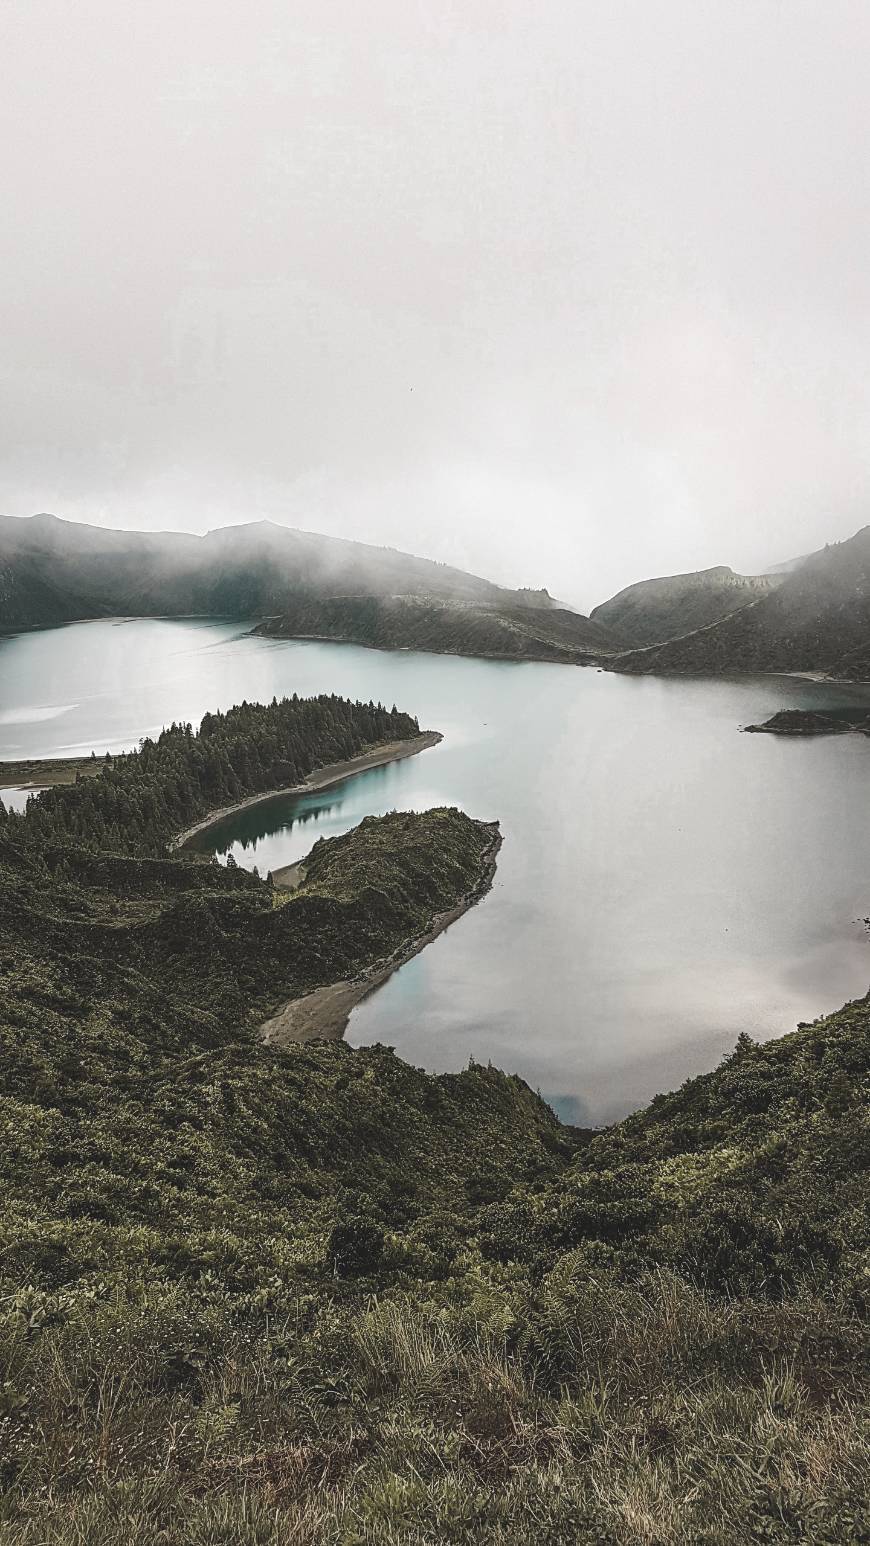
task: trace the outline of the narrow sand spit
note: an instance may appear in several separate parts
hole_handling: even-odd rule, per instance
[[[285,1003],[259,1027],[262,1040],[268,1044],[282,1044],[295,1041],[304,1042],[317,1038],[340,1039],[344,1033],[352,1010],[403,965],[421,951],[482,898],[492,885],[498,853],[502,838],[496,821],[490,825],[492,839],[482,858],[480,877],[470,891],[452,908],[434,916],[425,932],[402,946],[390,957],[377,962],[356,977],[326,985]]]
[[[213,810],[206,816],[174,837],[167,846],[173,851],[185,845],[191,838],[227,817],[264,802],[281,797],[291,797],[329,788],[342,782],[360,772],[406,758],[438,744],[443,738],[440,732],[428,731],[407,739],[383,744],[346,761],[323,766],[312,773],[308,779],[297,785],[265,791],[233,804]]]
[[[405,758],[439,743],[443,738],[439,732],[423,732],[418,736],[380,746],[344,762],[324,766],[299,785],[266,791],[234,804],[216,810],[174,837],[168,846],[171,851],[183,846],[190,838],[226,817],[254,805],[280,796],[302,794],[330,787],[359,772]],[[82,757],[0,761],[0,786],[38,792],[43,788],[76,783],[77,777],[98,777],[106,767],[104,755]],[[111,759],[111,765],[124,761],[122,753]]]

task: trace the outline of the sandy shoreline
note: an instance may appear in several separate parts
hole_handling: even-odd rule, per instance
[[[335,1040],[342,1038],[352,1010],[403,965],[421,951],[482,898],[491,887],[502,839],[497,822],[490,824],[492,839],[482,859],[481,872],[475,885],[454,907],[434,916],[427,930],[401,947],[389,958],[375,963],[356,977],[325,985],[307,994],[287,1001],[259,1027],[261,1038],[267,1044],[280,1045],[290,1042],[306,1042],[317,1038]]]
[[[358,773],[409,757],[438,744],[443,738],[440,732],[427,731],[408,739],[387,743],[346,761],[323,766],[302,783],[262,792],[230,805],[213,810],[200,820],[172,838],[167,847],[174,852],[196,835],[230,816],[264,802],[281,797],[292,797],[333,787]]]

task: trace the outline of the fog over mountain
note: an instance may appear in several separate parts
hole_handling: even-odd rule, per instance
[[[632,633],[633,642],[648,644],[617,660],[617,667],[631,672],[693,674],[742,671],[812,671],[865,682],[870,674],[870,531],[868,525],[848,540],[811,555],[792,571],[768,578],[774,584],[750,582],[749,599],[704,617],[692,616],[691,597],[679,594],[679,578],[668,582],[678,595],[662,596],[655,585],[635,587],[641,598],[631,609],[620,596],[596,612],[597,620]],[[632,631],[631,624],[639,616],[642,625],[660,621],[670,598],[672,619],[681,625],[668,630],[653,626]]]
[[[727,564],[748,576],[853,533],[867,521],[870,324],[870,111],[866,88],[870,8],[847,0],[814,1],[630,0],[418,6],[405,0],[187,3],[120,6],[105,0],[6,0],[1,11],[0,159],[8,218],[0,231],[0,510],[139,529],[196,531],[258,519],[421,553],[508,586],[542,586],[585,611],[635,580]]]
[[[502,589],[485,579],[424,558],[264,522],[222,528],[202,536],[179,533],[133,532],[89,526],[43,513],[27,519],[0,517],[0,633],[109,616],[205,616],[264,622],[261,630],[277,637],[330,639],[382,648],[412,648],[452,654],[589,664],[590,657],[623,649],[633,638],[562,607],[544,590]]]

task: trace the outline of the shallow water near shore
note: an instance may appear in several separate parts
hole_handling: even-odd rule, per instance
[[[870,691],[788,678],[697,680],[620,677],[590,669],[482,661],[250,638],[240,626],[199,621],[109,620],[0,639],[0,759],[126,750],[174,719],[197,721],[206,710],[288,693],[332,692],[397,704],[446,737],[442,745],[393,766],[369,770],[330,790],[249,808],[202,835],[200,843],[265,872],[301,858],[318,838],[346,830],[367,814],[455,803],[476,817],[500,820],[504,841],[491,893],[352,1013],[347,1036],[352,1043],[387,1042],[405,1058],[429,1069],[459,1069],[472,1057],[521,1074],[573,1122],[605,1123],[717,1063],[742,1030],[759,1039],[777,1035],[868,991],[870,944],[861,919],[870,912],[870,824],[866,819],[870,741],[855,736],[796,742],[737,732],[781,709],[870,702]]]

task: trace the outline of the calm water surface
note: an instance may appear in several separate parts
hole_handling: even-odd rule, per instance
[[[456,1069],[473,1057],[521,1073],[574,1122],[606,1122],[717,1062],[743,1029],[764,1040],[868,991],[870,950],[861,920],[870,910],[870,825],[866,816],[870,741],[855,736],[799,742],[740,735],[737,728],[779,708],[869,698],[866,690],[827,687],[785,678],[695,681],[618,677],[588,669],[497,663],[248,638],[236,624],[111,620],[0,640],[0,758],[127,749],[175,718],[197,722],[206,710],[288,693],[328,691],[397,704],[446,736],[442,746],[388,768],[366,772],[334,790],[249,811],[210,835],[211,845],[264,872],[304,855],[318,836],[342,832],[369,813],[455,803],[476,817],[500,819],[505,840],[492,893],[353,1013],[348,1031],[351,1042],[386,1041],[413,1062],[431,1069]]]

